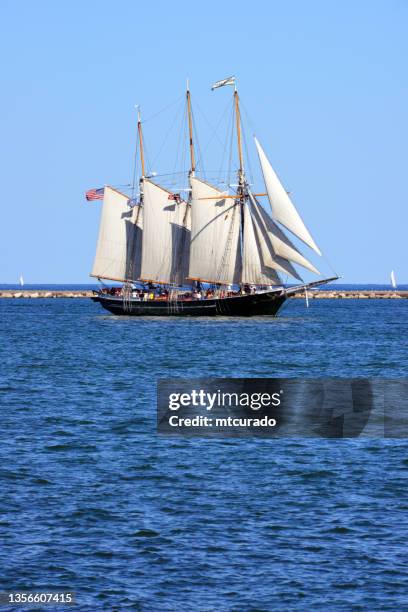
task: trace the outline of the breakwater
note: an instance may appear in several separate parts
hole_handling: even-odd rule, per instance
[[[93,296],[93,292],[89,290],[0,290],[0,298],[89,298]]]
[[[393,299],[408,298],[408,291],[404,290],[399,291],[397,290],[324,290],[309,290],[308,295],[309,299]],[[298,298],[305,298],[305,292],[303,290],[289,297]]]
[[[308,290],[308,295],[309,299],[395,299],[408,298],[408,291],[388,290],[314,290]],[[89,290],[0,290],[0,298],[12,298],[14,299],[27,298],[89,298],[93,296],[93,292]],[[305,295],[303,290],[290,296],[292,298],[300,298],[304,299]]]

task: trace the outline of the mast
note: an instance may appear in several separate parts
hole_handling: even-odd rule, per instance
[[[239,184],[242,190],[244,182],[244,176],[243,155],[242,150],[241,127],[241,122],[239,104],[239,98],[236,86],[234,92],[235,111],[236,117],[237,140],[239,160],[239,175],[238,173]]]
[[[191,162],[190,171],[190,176],[194,176],[195,172],[195,156],[193,140],[193,127],[192,123],[191,100],[191,96],[189,88],[189,83],[187,79],[187,89],[186,93],[187,105],[188,116],[189,138],[190,158]]]
[[[241,129],[241,121],[239,103],[239,98],[237,88],[235,83],[234,92],[235,112],[236,118],[237,140],[239,161],[238,182],[238,194],[240,197],[239,201],[240,211],[240,234],[242,249],[243,251],[244,239],[245,215],[246,197],[247,196],[245,188],[244,170],[242,146]]]
[[[140,150],[141,164],[141,178],[145,177],[145,163],[144,156],[143,139],[142,132],[141,117],[140,108],[138,108],[138,124],[137,122],[139,141]]]

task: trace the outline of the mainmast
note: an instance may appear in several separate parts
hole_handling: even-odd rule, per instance
[[[241,126],[241,121],[239,104],[239,100],[238,91],[235,85],[234,95],[235,109],[236,120],[237,138],[238,149],[239,163],[238,182],[240,187],[241,193],[244,183],[244,175],[243,154],[242,149]]]
[[[237,192],[239,197],[240,215],[240,225],[241,245],[244,245],[245,210],[247,194],[245,183],[244,170],[242,146],[241,127],[241,121],[239,103],[239,98],[237,88],[235,83],[234,93],[235,111],[236,118],[237,140],[239,162],[238,179],[238,188]]]

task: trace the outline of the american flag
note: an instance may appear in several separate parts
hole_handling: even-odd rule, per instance
[[[172,200],[178,202],[182,201],[179,193],[174,193],[176,194],[169,194],[168,199],[168,200]]]
[[[96,189],[91,189],[87,191],[85,195],[87,201],[99,200],[104,198],[104,188],[100,188]]]

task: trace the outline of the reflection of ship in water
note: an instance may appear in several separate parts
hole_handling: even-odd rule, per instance
[[[320,251],[256,138],[255,143],[266,189],[265,193],[254,193],[244,168],[239,95],[234,86],[230,143],[236,140],[238,155],[236,184],[230,184],[231,167],[224,180],[213,185],[197,174],[190,91],[186,95],[186,122],[189,132],[190,167],[186,175],[186,198],[153,181],[145,166],[144,144],[140,111],[138,118],[138,148],[140,152],[140,194],[129,196],[109,186],[104,188],[101,221],[95,260],[91,276],[120,282],[123,286],[117,290],[105,288],[95,293],[94,300],[115,314],[147,315],[275,315],[288,296],[294,292],[331,281],[334,277],[304,284],[296,264],[319,276],[319,270],[301,252],[285,233],[284,228],[320,256]],[[288,288],[283,285],[281,274],[295,278],[301,284]],[[260,203],[259,197],[267,196],[271,207],[270,215]],[[215,84],[213,89],[226,85],[235,85],[235,78],[230,78]]]

